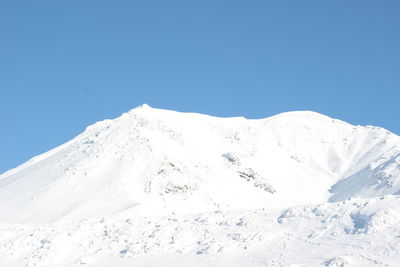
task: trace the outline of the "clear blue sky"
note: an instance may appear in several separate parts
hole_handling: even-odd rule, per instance
[[[78,134],[88,125],[106,118],[113,118],[143,103],[161,108],[204,113],[219,116],[244,116],[250,118],[260,118],[291,110],[312,110],[356,124],[378,125],[400,134],[400,0],[310,1],[217,1],[99,1],[40,1],[1,0],[0,8],[0,173],[14,167],[35,156],[65,142]]]

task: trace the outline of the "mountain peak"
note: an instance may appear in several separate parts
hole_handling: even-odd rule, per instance
[[[143,104],[136,107],[130,110],[132,111],[137,110],[142,110],[151,109],[153,108],[149,105],[145,103],[143,103]]]
[[[334,119],[328,116],[318,112],[307,110],[300,110],[296,111],[293,111],[283,112],[269,118],[277,117],[275,118],[280,118],[280,119],[284,117],[289,118],[302,118],[309,119],[328,120],[334,120]]]

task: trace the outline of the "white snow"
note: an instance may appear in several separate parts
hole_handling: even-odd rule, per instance
[[[356,126],[313,112],[306,111],[288,112],[264,119],[220,118],[205,115],[162,110],[143,105],[124,114],[117,119],[98,122],[67,143],[34,158],[18,167],[0,175],[0,266],[74,266],[84,264],[90,266],[245,266],[398,266],[400,259],[400,137],[381,128],[370,126]]]

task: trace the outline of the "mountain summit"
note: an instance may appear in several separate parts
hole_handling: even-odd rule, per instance
[[[50,222],[106,216],[113,214],[155,215],[177,213],[183,214],[221,210],[237,210],[261,208],[282,208],[297,205],[339,201],[354,197],[366,198],[400,193],[400,137],[381,128],[368,126],[356,126],[310,111],[289,112],[263,119],[221,118],[192,113],[183,113],[152,108],[145,104],[113,120],[100,121],[88,127],[82,134],[62,145],[32,159],[18,167],[0,175],[0,221],[13,223],[30,222]]]

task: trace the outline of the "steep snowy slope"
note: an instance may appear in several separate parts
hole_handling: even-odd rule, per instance
[[[343,200],[352,197],[373,197],[400,193],[400,137],[381,128],[356,126],[316,113],[307,111],[283,113],[266,119],[250,120],[242,118],[221,118],[156,109],[143,105],[113,120],[105,120],[88,127],[83,133],[67,143],[34,158],[22,165],[0,176],[0,222],[16,223],[29,222],[53,222],[61,220],[78,220],[86,218],[122,214],[126,216],[208,212],[216,210],[234,210],[263,208],[276,209],[297,205]]]

